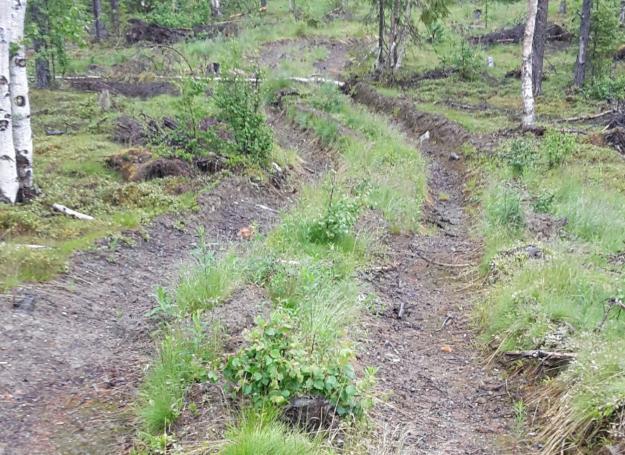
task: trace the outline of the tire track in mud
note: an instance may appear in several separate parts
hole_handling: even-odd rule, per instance
[[[471,306],[477,295],[471,295],[468,274],[478,264],[481,253],[479,244],[469,236],[470,223],[465,213],[464,170],[459,146],[470,137],[461,127],[440,116],[418,112],[412,103],[382,96],[366,84],[357,84],[351,91],[354,100],[377,112],[391,116],[416,147],[422,134],[429,130],[432,139],[419,145],[428,162],[429,202],[424,210],[425,221],[437,229],[431,235],[388,235],[384,240],[389,256],[387,265],[369,271],[363,278],[372,285],[382,302],[379,314],[367,316],[365,324],[366,339],[362,341],[360,363],[376,366],[379,389],[384,397],[374,408],[375,438],[369,453],[434,454],[498,454],[516,452],[508,439],[511,421],[511,404],[504,383],[496,371],[488,370],[473,343],[474,335],[470,321]]]
[[[191,254],[198,244],[197,229],[204,228],[207,243],[217,254],[238,243],[238,229],[254,224],[261,234],[269,231],[279,219],[279,212],[295,202],[299,182],[314,178],[323,168],[324,155],[318,153],[305,137],[295,132],[285,133],[287,119],[273,111],[268,122],[280,133],[278,139],[284,147],[295,144],[304,154],[308,169],[304,175],[294,175],[280,190],[269,184],[256,184],[243,177],[226,177],[213,189],[198,197],[198,211],[184,214],[184,229],[179,228],[181,215],[164,215],[152,222],[143,233],[126,232],[124,244],[103,240],[92,251],[75,254],[67,273],[50,283],[23,285],[1,299],[4,311],[0,312],[0,447],[0,455],[104,454],[120,453],[129,448],[135,435],[133,404],[146,367],[154,357],[154,345],[151,332],[158,327],[146,315],[154,306],[153,292],[158,285],[169,287],[176,281],[179,269],[191,259]],[[216,319],[222,320],[228,336],[235,337],[252,325],[259,308],[254,293],[243,290],[236,293],[228,303],[228,311],[214,310]],[[232,317],[229,311],[237,311],[237,317]]]

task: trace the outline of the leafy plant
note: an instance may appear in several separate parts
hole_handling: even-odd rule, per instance
[[[616,75],[606,74],[601,77],[593,78],[589,86],[585,88],[584,93],[586,97],[598,100],[612,101],[616,101],[625,99],[625,76],[621,75]]]
[[[555,198],[555,194],[550,191],[544,191],[539,194],[534,201],[532,205],[533,210],[537,213],[551,213],[553,210],[553,205]]]
[[[532,143],[524,139],[516,139],[510,143],[509,147],[505,150],[502,157],[511,169],[513,174],[518,177],[523,175],[527,170],[529,168],[535,165],[538,161],[537,151]]]
[[[286,312],[275,311],[269,320],[257,319],[256,326],[247,337],[248,345],[228,359],[224,372],[226,379],[230,381],[235,391],[250,398],[256,406],[261,406],[268,402],[277,405],[286,404],[292,397],[302,394],[320,395],[329,399],[335,406],[339,415],[362,412],[361,404],[358,399],[359,391],[355,382],[355,374],[350,362],[353,355],[350,350],[343,350],[340,356],[327,364],[318,366],[296,335],[295,325]]]
[[[541,150],[548,167],[551,169],[559,166],[564,163],[569,156],[574,152],[576,143],[575,138],[573,135],[556,132],[549,132],[545,137],[541,144]]]
[[[259,76],[257,74],[257,79],[251,82],[235,76],[219,84],[215,92],[214,99],[219,112],[219,118],[227,124],[232,134],[232,139],[235,150],[242,155],[248,157],[254,162],[261,164],[265,164],[273,145],[273,140],[270,128],[266,124],[265,119],[261,112],[261,98]]]
[[[438,56],[443,66],[457,71],[461,79],[465,80],[472,81],[478,78],[485,64],[485,58],[483,54],[469,44],[463,39],[457,39],[449,37],[448,39],[440,38],[441,44],[435,46],[434,49]]]
[[[337,201],[333,201],[332,194],[327,209],[324,215],[312,223],[309,229],[309,238],[312,242],[323,243],[327,243],[334,242],[349,235],[358,218],[361,207],[359,201],[344,197],[341,198]]]

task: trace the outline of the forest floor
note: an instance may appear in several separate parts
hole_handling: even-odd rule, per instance
[[[159,216],[142,234],[127,232],[124,244],[103,240],[94,251],[75,254],[68,272],[50,283],[22,286],[2,298],[8,310],[0,313],[2,361],[0,365],[0,453],[8,455],[35,454],[105,454],[128,450],[132,446],[134,413],[133,405],[139,384],[154,352],[151,334],[156,327],[147,315],[154,305],[154,288],[171,284],[198,244],[198,228],[204,228],[208,245],[218,253],[240,241],[240,229],[254,224],[260,233],[267,232],[279,220],[279,212],[294,202],[299,183],[314,175],[291,175],[291,186],[281,189],[236,177],[224,177],[215,188],[198,197],[199,211],[186,214],[182,228],[176,215]],[[445,133],[447,127],[458,133],[459,127],[445,121],[429,130],[433,140],[420,145],[419,136],[425,131],[377,103],[355,97],[372,109],[390,113],[416,149],[419,144],[427,159],[429,193],[422,235],[384,235],[385,255],[363,273],[360,279],[375,290],[380,303],[376,311],[367,314],[362,322],[359,363],[378,368],[376,393],[380,398],[374,408],[370,453],[479,454],[514,452],[510,433],[513,416],[511,398],[498,371],[486,366],[475,344],[469,314],[477,296],[470,278],[481,257],[480,244],[469,235],[471,222],[465,210],[467,203],[464,192],[465,169],[457,135]],[[249,287],[235,293],[226,304],[211,311],[226,327],[227,337],[233,344],[263,310],[259,291]],[[316,175],[323,174],[329,152],[275,111],[270,120],[280,145],[295,149]],[[216,423],[222,396],[201,391],[210,418],[199,428],[197,417],[180,418],[175,430],[181,440],[221,439],[229,418]],[[348,43],[323,41],[329,56],[315,65],[324,76],[337,77],[347,62]],[[260,58],[268,68],[285,58],[285,51],[308,46],[307,40],[271,43]]]

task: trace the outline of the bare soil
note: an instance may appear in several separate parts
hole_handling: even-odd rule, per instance
[[[158,218],[143,233],[127,232],[124,242],[102,241],[92,251],[76,254],[67,273],[52,283],[25,285],[0,298],[4,310],[0,314],[0,359],[0,455],[39,454],[111,454],[130,447],[134,431],[134,411],[132,407],[144,371],[154,355],[151,333],[156,327],[145,314],[154,307],[153,292],[157,285],[170,286],[175,282],[178,271],[197,246],[197,228],[205,227],[206,242],[219,252],[239,240],[239,229],[254,224],[262,235],[279,219],[279,211],[294,201],[297,180],[279,190],[270,185],[261,185],[240,177],[227,177],[215,189],[198,197],[199,212],[185,214],[181,225],[181,215],[169,215]],[[234,340],[258,313],[259,300],[244,292],[235,294],[227,305],[229,315],[222,315],[229,338]],[[326,155],[322,153],[309,156],[304,152],[314,144],[297,134],[287,135],[286,120],[274,113],[271,122],[279,141],[290,138],[285,147],[297,145],[303,151],[304,179],[314,176]],[[240,316],[232,319],[232,311]],[[216,318],[222,310],[215,309]]]
[[[297,182],[323,173],[331,159],[305,134],[274,113],[270,121],[281,146],[296,148],[304,158],[297,178],[279,189],[237,177],[224,178],[215,189],[199,196],[199,211],[184,216],[162,216],[141,233],[127,233],[128,243],[100,242],[93,251],[77,254],[66,274],[52,283],[24,286],[0,298],[4,310],[0,314],[0,454],[111,454],[128,450],[134,431],[133,403],[144,372],[154,353],[151,333],[156,327],[145,315],[153,306],[152,292],[159,283],[169,287],[197,244],[197,227],[204,226],[208,241],[219,252],[238,240],[239,229],[254,223],[265,233],[278,219],[278,210],[289,206],[296,194]],[[380,297],[380,311],[365,316],[359,364],[378,366],[379,398],[373,413],[374,432],[368,453],[435,454],[490,454],[515,452],[505,439],[511,424],[511,408],[505,384],[495,370],[488,369],[476,346],[469,318],[472,302],[479,294],[470,281],[480,254],[480,245],[468,233],[470,221],[465,213],[463,164],[458,148],[470,136],[458,126],[441,117],[417,112],[411,103],[381,98],[369,87],[362,85],[355,92],[355,100],[394,117],[416,146],[422,133],[429,130],[433,140],[420,146],[429,160],[430,201],[425,216],[433,232],[428,235],[388,235],[383,239],[389,254],[362,276]],[[196,384],[190,390],[185,408],[175,430],[185,448],[222,438],[232,412],[218,385]],[[241,333],[252,324],[254,316],[265,311],[265,296],[258,288],[246,287],[236,292],[225,306],[215,309],[211,316],[223,321],[228,335],[226,350],[235,350],[241,342]],[[339,42],[323,64],[325,75],[338,75],[345,64],[348,46]],[[282,58],[281,43],[268,51],[265,63]]]
[[[511,405],[505,383],[496,370],[488,368],[474,343],[475,335],[470,321],[471,307],[479,293],[471,281],[481,253],[480,244],[469,235],[470,221],[465,213],[464,170],[459,144],[470,137],[458,125],[441,117],[418,112],[405,101],[382,97],[370,86],[360,85],[353,89],[354,99],[375,110],[394,114],[398,124],[416,145],[420,136],[427,130],[436,141],[426,141],[419,146],[428,159],[428,180],[431,204],[426,208],[425,218],[436,232],[430,235],[399,235],[386,237],[385,242],[389,252],[386,265],[374,269],[365,276],[383,300],[380,314],[368,316],[360,361],[365,365],[377,365],[380,395],[388,397],[380,401],[374,412],[377,428],[373,453],[432,454],[494,454],[515,452],[507,437],[511,423]]]

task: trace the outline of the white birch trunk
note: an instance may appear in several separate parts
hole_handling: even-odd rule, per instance
[[[523,127],[527,128],[533,126],[535,122],[535,113],[533,89],[533,70],[532,66],[534,33],[536,20],[538,0],[528,0],[528,16],[525,31],[523,45],[522,76],[521,87],[524,110],[522,122]]]
[[[29,98],[28,93],[28,86],[25,49],[23,42],[24,38],[24,28],[26,9],[26,0],[12,0],[11,17],[11,31],[10,40],[15,53],[10,60],[10,87],[13,128],[13,141],[15,149],[18,176],[21,199],[29,199],[34,193],[32,164],[33,160],[33,147]]]
[[[211,0],[211,2],[212,12],[213,16],[219,16],[221,15],[220,4],[220,0]]]
[[[12,134],[11,107],[11,102],[9,90],[10,74],[9,66],[10,44],[10,20],[11,0],[0,0],[0,202],[15,203],[19,187],[17,176],[16,160]]]

